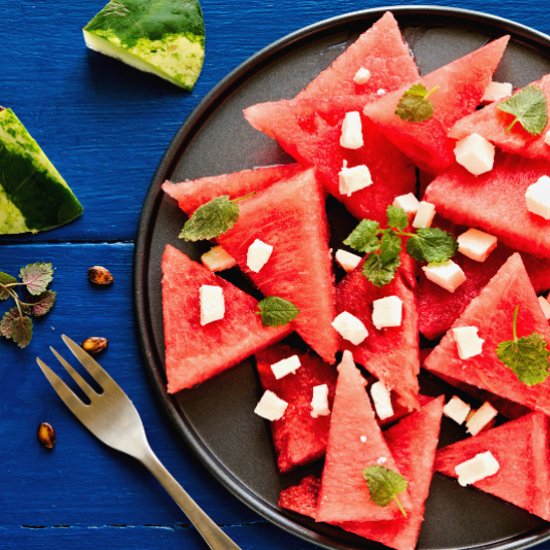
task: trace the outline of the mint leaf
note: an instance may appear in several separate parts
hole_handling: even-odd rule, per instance
[[[386,212],[387,215],[388,227],[395,228],[400,230],[404,230],[408,226],[409,222],[407,214],[403,209],[392,205],[389,205]]]
[[[533,135],[540,135],[545,129],[548,123],[547,106],[547,102],[544,92],[535,86],[528,86],[508,99],[499,104],[497,108],[507,113],[514,115],[514,119],[507,129],[509,132],[518,121],[526,131]]]
[[[8,274],[4,272],[0,272],[0,301],[4,301],[9,299],[10,295],[6,288],[2,285],[14,284],[12,283],[17,283],[17,279]]]
[[[0,321],[0,335],[7,339],[11,339],[12,322],[15,318],[19,316],[19,312],[17,307],[13,307],[5,313]]]
[[[549,362],[550,352],[547,348],[547,342],[542,334],[534,332],[528,336],[518,338],[517,333],[517,319],[519,310],[519,306],[515,307],[513,319],[513,340],[501,342],[498,346],[496,350],[497,357],[503,364],[514,372],[520,381],[528,386],[532,386],[544,382],[549,376],[550,363]]]
[[[417,261],[432,263],[437,263],[444,262],[452,258],[458,249],[458,244],[451,234],[438,228],[419,228],[414,236],[410,237],[406,244],[407,253]]]
[[[55,303],[56,299],[56,291],[48,290],[37,297],[39,298],[32,303],[31,309],[31,314],[36,317],[41,317],[47,314],[51,309]]]
[[[351,233],[343,242],[358,252],[367,253],[378,251],[380,244],[378,238],[378,233],[380,225],[378,222],[371,220],[362,220]]]
[[[259,310],[257,313],[261,315],[262,319],[262,324],[269,327],[282,326],[288,324],[296,318],[300,311],[293,303],[282,298],[274,296],[264,298],[258,304]]]
[[[216,198],[199,207],[190,218],[186,222],[178,238],[190,241],[208,240],[219,236],[231,229],[237,221],[239,216],[239,206],[230,200],[228,195],[224,195]]]
[[[32,338],[33,326],[31,318],[24,315],[20,315],[18,309],[15,307],[5,313],[0,323],[0,334],[6,338],[12,340],[17,344],[19,348],[25,348],[30,342]]]
[[[396,502],[402,514],[406,517],[407,515],[400,502],[398,495],[406,491],[409,483],[396,471],[380,465],[374,465],[366,468],[363,472],[363,476],[367,483],[369,490],[371,500],[379,506],[384,507],[394,501]]]
[[[395,274],[400,264],[400,260],[399,256],[392,260],[386,263],[383,262],[378,254],[371,254],[365,262],[362,269],[362,273],[374,286],[379,287],[385,286],[391,282],[395,276]]]
[[[382,236],[381,240],[379,257],[382,264],[387,264],[394,261],[397,257],[398,258],[401,251],[401,238],[394,233],[394,232],[390,230],[386,230]]]
[[[46,291],[49,284],[53,279],[53,268],[51,263],[38,263],[29,264],[21,268],[19,275],[22,281],[26,286],[28,292],[32,295],[39,295]]]
[[[395,114],[405,121],[410,122],[422,122],[432,118],[434,110],[433,105],[428,99],[430,95],[436,91],[439,87],[434,87],[429,92],[423,84],[414,84],[405,92],[399,101],[395,111]]]

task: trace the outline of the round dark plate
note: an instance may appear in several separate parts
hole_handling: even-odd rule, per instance
[[[265,422],[252,413],[260,392],[252,361],[247,361],[194,389],[170,397],[165,389],[160,260],[165,244],[170,243],[197,259],[204,250],[201,246],[181,242],[176,238],[185,219],[172,200],[162,194],[160,184],[167,179],[177,181],[289,161],[277,144],[250,127],[242,117],[242,108],[259,102],[292,97],[388,9],[393,12],[424,74],[471,51],[492,39],[508,33],[513,37],[494,79],[524,85],[550,71],[550,40],[547,36],[509,21],[471,11],[426,6],[382,8],[348,14],[315,24],[286,37],[258,53],[224,79],[203,101],[182,127],[168,150],[154,178],[144,205],[137,238],[135,261],[135,302],[146,367],[166,411],[183,438],[213,475],[229,490],[252,509],[280,527],[304,539],[331,549],[382,548],[380,546],[339,530],[278,509],[276,503],[280,488],[296,480],[300,473],[282,477],[276,471],[269,428]],[[474,548],[493,549],[525,548],[550,539],[550,525],[530,514],[474,489],[462,489],[452,480],[436,475],[432,485],[419,545],[420,549]],[[443,429],[445,442],[456,438],[458,434],[446,420]],[[338,214],[335,219],[342,220],[334,200],[331,208]],[[230,273],[229,278],[242,285],[243,280]]]

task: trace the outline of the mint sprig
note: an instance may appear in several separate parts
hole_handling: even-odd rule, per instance
[[[517,305],[514,310],[512,327],[513,339],[508,341],[501,342],[498,346],[496,350],[497,357],[505,366],[513,371],[521,382],[528,386],[532,386],[543,382],[548,378],[550,366],[549,360],[550,352],[547,347],[547,342],[542,334],[535,332],[527,336],[522,337],[518,337],[517,332],[517,321],[519,310],[519,305]]]
[[[364,219],[360,221],[360,222],[352,232],[343,242],[355,250],[362,253],[367,253],[374,252],[379,249],[380,245],[378,238],[380,224],[376,221]]]
[[[450,233],[437,228],[419,228],[416,233],[409,238],[406,244],[407,253],[416,260],[421,262],[436,263],[444,262],[452,258],[458,249],[458,243]]]
[[[261,315],[263,325],[270,327],[283,326],[291,322],[296,318],[300,311],[292,302],[276,296],[271,296],[265,298],[258,303],[259,310],[257,314]]]
[[[410,122],[422,122],[432,118],[434,111],[433,103],[428,98],[440,87],[437,86],[429,90],[421,83],[412,85],[409,89],[405,91],[399,101],[395,111],[395,114],[405,121]]]
[[[547,105],[546,97],[543,91],[535,86],[528,86],[508,99],[499,104],[497,108],[502,111],[514,115],[514,119],[506,129],[509,133],[515,125],[519,122],[524,129],[529,133],[536,136],[542,134],[546,127],[548,122]]]
[[[404,517],[408,517],[398,497],[398,495],[406,491],[409,483],[396,471],[380,465],[374,465],[364,469],[363,476],[367,483],[370,495],[372,501],[379,506],[384,507],[395,501]]]

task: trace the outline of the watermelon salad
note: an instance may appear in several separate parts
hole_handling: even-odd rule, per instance
[[[276,466],[283,477],[279,506],[295,517],[311,518],[398,550],[416,548],[434,471],[454,479],[467,491],[483,491],[550,522],[550,453],[548,417],[550,413],[550,95],[550,74],[524,87],[492,80],[510,39],[504,35],[427,75],[422,76],[392,14],[388,12],[292,99],[256,104],[243,111],[252,126],[277,141],[297,163],[260,167],[188,181],[164,183],[162,187],[186,215],[179,238],[186,241],[211,243],[198,262],[169,244],[162,259],[162,291],[168,392],[188,391],[253,356],[258,374],[258,401],[253,413],[270,425]],[[329,194],[355,219],[345,235],[337,231],[325,204]],[[462,433],[458,441],[446,446],[440,445],[440,430]]]

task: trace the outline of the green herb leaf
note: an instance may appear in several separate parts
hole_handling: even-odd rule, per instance
[[[397,472],[380,465],[374,465],[366,468],[363,472],[363,476],[367,483],[370,495],[372,501],[379,506],[384,507],[395,500],[403,515],[407,515],[399,500],[398,495],[406,491],[409,483]]]
[[[239,206],[230,200],[228,195],[224,195],[216,198],[199,207],[184,225],[178,238],[190,241],[208,240],[219,236],[231,229],[237,221],[239,216]]]
[[[535,86],[528,86],[508,99],[499,104],[497,108],[515,116],[513,122],[508,126],[507,131],[511,130],[515,124],[519,122],[526,131],[533,135],[540,135],[545,129],[548,123],[547,106],[547,102],[544,92]]]
[[[380,225],[378,222],[371,220],[362,220],[351,233],[343,242],[358,252],[367,253],[378,251],[380,244],[377,234],[379,230]]]
[[[362,269],[362,273],[374,286],[379,287],[385,286],[392,281],[400,264],[400,257],[398,256],[394,259],[386,263],[383,262],[378,254],[371,254],[365,262]]]
[[[423,84],[414,84],[405,92],[399,101],[396,109],[395,114],[405,121],[412,122],[422,122],[430,119],[433,115],[434,110],[432,102],[428,99],[430,95],[436,91],[439,87],[434,87],[429,92]]]
[[[19,348],[25,348],[30,342],[32,338],[33,326],[31,318],[24,315],[20,315],[18,309],[15,307],[5,313],[0,323],[0,334],[4,337],[12,340],[17,344]]]
[[[419,228],[415,235],[409,238],[406,244],[406,249],[409,255],[418,261],[433,263],[437,263],[444,262],[452,258],[458,249],[458,244],[451,234],[438,228]]]
[[[48,290],[40,295],[39,295],[38,299],[32,303],[31,310],[31,314],[36,317],[41,317],[47,314],[52,308],[55,303],[56,299],[56,291]]]
[[[265,298],[258,303],[259,310],[257,313],[261,315],[263,325],[271,327],[286,325],[296,318],[300,311],[292,302],[275,296]]]
[[[2,285],[14,284],[12,283],[17,283],[17,279],[8,274],[4,272],[0,272],[0,301],[4,301],[9,299],[10,295],[7,289]]]
[[[528,336],[518,338],[517,333],[517,318],[519,310],[519,306],[515,307],[513,319],[513,340],[501,342],[496,349],[496,353],[499,360],[507,367],[513,371],[521,382],[529,386],[532,386],[544,382],[549,376],[550,363],[549,362],[550,352],[547,348],[547,342],[542,334],[534,332]]]
[[[386,212],[387,213],[388,227],[395,228],[400,230],[404,230],[408,226],[409,222],[407,214],[403,209],[392,205],[389,205]]]
[[[47,287],[53,279],[53,268],[51,263],[38,263],[29,264],[21,268],[19,275],[22,281],[26,286],[28,292],[32,295],[39,295],[46,291]]]
[[[381,241],[379,257],[382,264],[387,264],[393,262],[397,258],[398,258],[401,251],[401,238],[395,234],[392,230],[386,230],[382,236]]]

